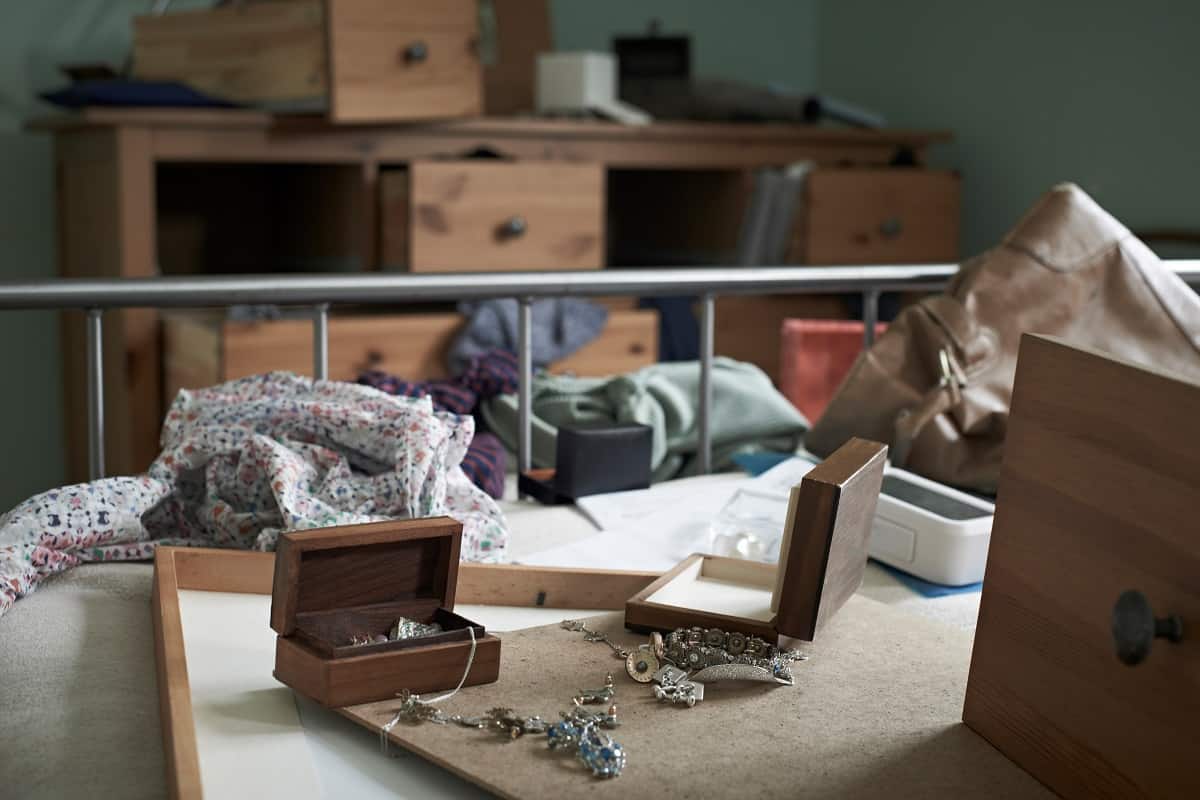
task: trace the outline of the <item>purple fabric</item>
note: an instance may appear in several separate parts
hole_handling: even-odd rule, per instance
[[[368,371],[359,376],[358,382],[391,394],[410,397],[429,396],[437,409],[463,415],[472,414],[481,401],[499,394],[515,393],[517,389],[517,358],[512,352],[496,349],[472,358],[463,372],[456,377],[438,381],[409,381],[381,371]],[[503,497],[505,471],[507,458],[504,446],[498,438],[488,433],[477,433],[471,442],[461,468],[474,484],[496,499]]]

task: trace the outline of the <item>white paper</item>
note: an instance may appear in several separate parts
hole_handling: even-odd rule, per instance
[[[685,509],[691,514],[715,515],[738,487],[746,483],[748,478],[742,473],[724,473],[715,475],[694,477],[665,482],[646,489],[587,496],[576,500],[576,506],[601,530],[618,530],[641,524],[648,518],[656,516],[665,510],[675,511]]]

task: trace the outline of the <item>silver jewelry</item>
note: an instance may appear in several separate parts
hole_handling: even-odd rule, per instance
[[[434,622],[424,623],[402,617],[393,624],[389,634],[358,634],[352,635],[349,644],[353,646],[362,646],[423,637],[443,632],[442,624]]]
[[[619,776],[626,763],[626,754],[622,746],[604,731],[618,726],[617,707],[611,702],[603,712],[593,712],[583,707],[588,704],[607,703],[615,697],[615,687],[612,675],[607,673],[604,688],[593,690],[581,690],[573,699],[573,709],[560,712],[560,720],[551,726],[540,716],[523,716],[508,708],[496,707],[479,716],[447,715],[431,701],[422,701],[419,696],[406,690],[399,694],[400,705],[391,721],[383,729],[383,735],[399,722],[416,725],[426,722],[441,724],[452,723],[463,727],[497,732],[513,740],[526,735],[545,735],[551,750],[573,750],[578,760],[597,777],[610,778]]]

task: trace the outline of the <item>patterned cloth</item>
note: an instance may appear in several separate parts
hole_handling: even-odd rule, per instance
[[[409,397],[430,397],[437,409],[463,415],[472,413],[481,402],[499,394],[516,393],[518,380],[517,358],[512,352],[496,349],[472,358],[459,376],[448,380],[419,382],[405,380],[380,371],[368,371],[359,376],[359,382],[391,394]],[[476,433],[462,462],[463,471],[472,482],[497,500],[503,497],[507,450],[497,437],[489,433]]]
[[[447,514],[463,522],[463,560],[502,560],[509,535],[498,505],[469,481],[460,466],[474,432],[474,419],[436,410],[429,398],[394,397],[365,386],[304,378],[288,373],[271,373],[196,391],[181,391],[170,409],[161,434],[162,452],[144,476],[104,479],[45,492],[26,500],[0,518],[0,616],[47,576],[88,561],[148,559],[158,545],[190,545],[272,550],[280,531]]]

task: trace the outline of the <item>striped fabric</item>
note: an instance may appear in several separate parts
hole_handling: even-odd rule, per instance
[[[413,397],[429,396],[437,409],[461,415],[472,414],[482,401],[500,394],[515,393],[517,389],[517,362],[515,354],[497,349],[472,358],[464,372],[453,378],[437,381],[410,381],[379,371],[368,371],[359,376],[358,382],[394,395]],[[463,470],[473,483],[498,500],[503,494],[507,456],[503,443],[493,434],[477,432],[462,463]]]

